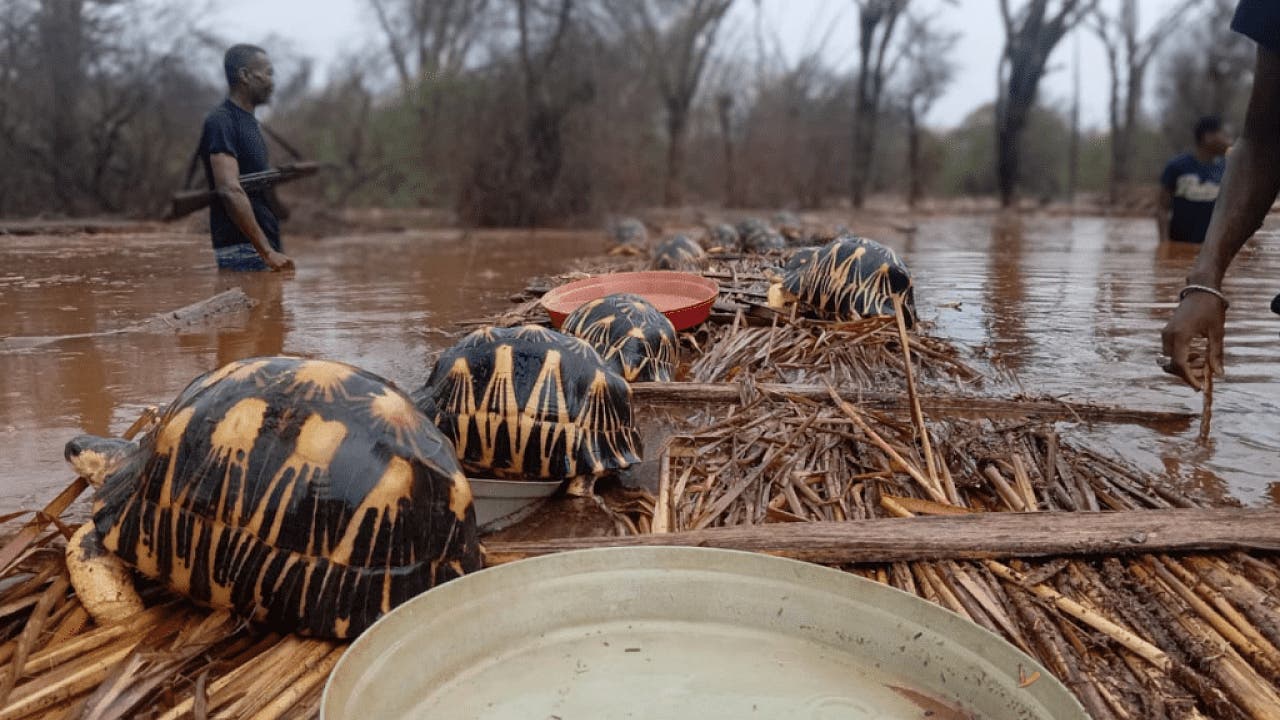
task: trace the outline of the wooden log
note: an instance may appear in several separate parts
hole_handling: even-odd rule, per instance
[[[1139,409],[1040,399],[1015,399],[922,394],[918,397],[923,410],[933,414],[982,418],[995,417],[1021,417],[1050,421],[1116,422],[1166,426],[1171,425],[1188,426],[1197,415],[1187,412]],[[743,387],[737,383],[644,382],[631,384],[635,402],[668,403],[737,403],[741,401]],[[882,410],[910,410],[909,400],[905,392],[874,392],[845,388],[837,391],[843,400],[859,406]],[[812,400],[829,400],[826,385],[760,383],[752,386],[767,396],[780,398],[797,397]]]
[[[838,522],[781,523],[752,526],[719,527],[693,531],[625,537],[598,537],[486,543],[486,564],[493,565],[556,552],[600,547],[643,546],[695,546],[754,551],[825,564],[834,564],[951,559],[985,559],[1242,549],[1280,551],[1280,509],[1228,509],[1160,510],[1097,513],[1085,512],[984,513]]]
[[[0,337],[0,351],[30,348],[70,340],[113,336],[141,332],[177,332],[199,326],[231,314],[249,310],[257,303],[240,288],[232,288],[205,299],[181,308],[156,314],[149,318],[124,327],[103,331],[52,336]]]

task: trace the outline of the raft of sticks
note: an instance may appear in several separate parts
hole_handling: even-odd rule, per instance
[[[952,346],[894,318],[827,324],[784,313],[749,315],[740,300],[754,292],[751,279],[729,284],[720,320],[683,336],[681,381],[714,388],[701,394],[649,388],[636,394],[639,414],[657,400],[679,410],[678,428],[660,450],[657,488],[601,497],[621,537],[494,543],[485,550],[489,565],[585,545],[690,543],[770,552],[822,562],[920,596],[997,633],[1038,660],[1068,686],[1094,718],[1274,718],[1280,710],[1280,567],[1273,553],[1276,532],[1219,531],[1216,522],[1268,523],[1273,515],[1222,504],[1177,487],[1072,438],[1072,426],[1057,422],[1089,420],[1070,411],[978,414],[935,402],[963,391],[974,405],[991,382]],[[69,586],[61,548],[73,529],[65,517],[86,484],[78,479],[42,510],[0,516],[0,523],[23,523],[0,549],[0,720],[40,717],[269,718],[317,716],[322,688],[346,645],[263,632],[221,612],[197,608],[158,587],[143,585],[148,611],[120,625],[95,627]],[[984,521],[1004,529],[967,546],[959,536],[968,515],[1018,513]],[[1093,545],[1025,530],[1028,513],[1043,513],[1046,527],[1072,528]],[[495,320],[503,324],[546,320],[533,298]],[[709,267],[708,275],[750,275],[751,267],[738,259]],[[858,534],[879,539],[852,552],[838,538]],[[890,529],[911,518],[911,533]],[[1016,406],[1021,399],[1005,397],[998,404]],[[892,402],[865,402],[873,393]]]

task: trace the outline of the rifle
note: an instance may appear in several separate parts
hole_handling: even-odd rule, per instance
[[[321,163],[308,161],[299,161],[262,171],[245,174],[239,177],[240,184],[246,192],[258,191],[315,174],[321,168]],[[177,219],[208,206],[217,196],[216,191],[207,189],[180,190],[172,195],[170,208],[163,219],[167,221]]]

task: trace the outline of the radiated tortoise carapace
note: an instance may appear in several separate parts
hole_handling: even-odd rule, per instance
[[[701,246],[686,235],[675,235],[664,240],[656,246],[649,267],[656,270],[667,270],[686,271],[699,269],[706,259],[706,255]]]
[[[625,468],[640,460],[641,440],[633,421],[630,385],[585,341],[536,325],[511,328],[487,327],[471,333],[441,355],[424,386],[413,393],[413,400],[453,443],[465,469],[503,478],[532,480],[579,479]]]
[[[913,325],[916,317],[911,272],[892,250],[874,241],[855,236],[841,236],[821,247],[801,249],[792,257],[770,290],[770,304],[776,307],[797,300],[820,318],[845,321],[878,316],[895,316],[893,297],[901,298],[906,325]]]
[[[77,593],[96,620],[110,624],[143,609],[127,567],[133,568],[204,605],[228,609],[280,631],[335,638],[352,638],[397,604],[481,566],[471,491],[449,443],[406,395],[378,376],[342,363],[281,357],[240,360],[195,379],[167,409],[157,425],[138,442],[81,435],[67,444],[65,455],[78,472],[98,485],[92,519],[68,543],[68,564]]]
[[[653,305],[642,297],[632,294],[620,293],[599,298],[583,304],[568,316],[562,326],[562,331],[585,341],[599,352],[604,361],[629,382],[670,381],[674,372],[678,351],[676,331],[670,320]]]

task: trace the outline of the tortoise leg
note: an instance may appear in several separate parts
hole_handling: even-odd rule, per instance
[[[596,477],[589,475],[581,475],[573,478],[568,482],[565,488],[566,494],[572,497],[592,497],[594,494],[594,488]]]
[[[128,566],[104,547],[93,523],[89,521],[75,533],[68,543],[66,551],[66,562],[72,586],[85,609],[98,625],[110,625],[127,619],[146,609],[134,586],[131,572]]]

